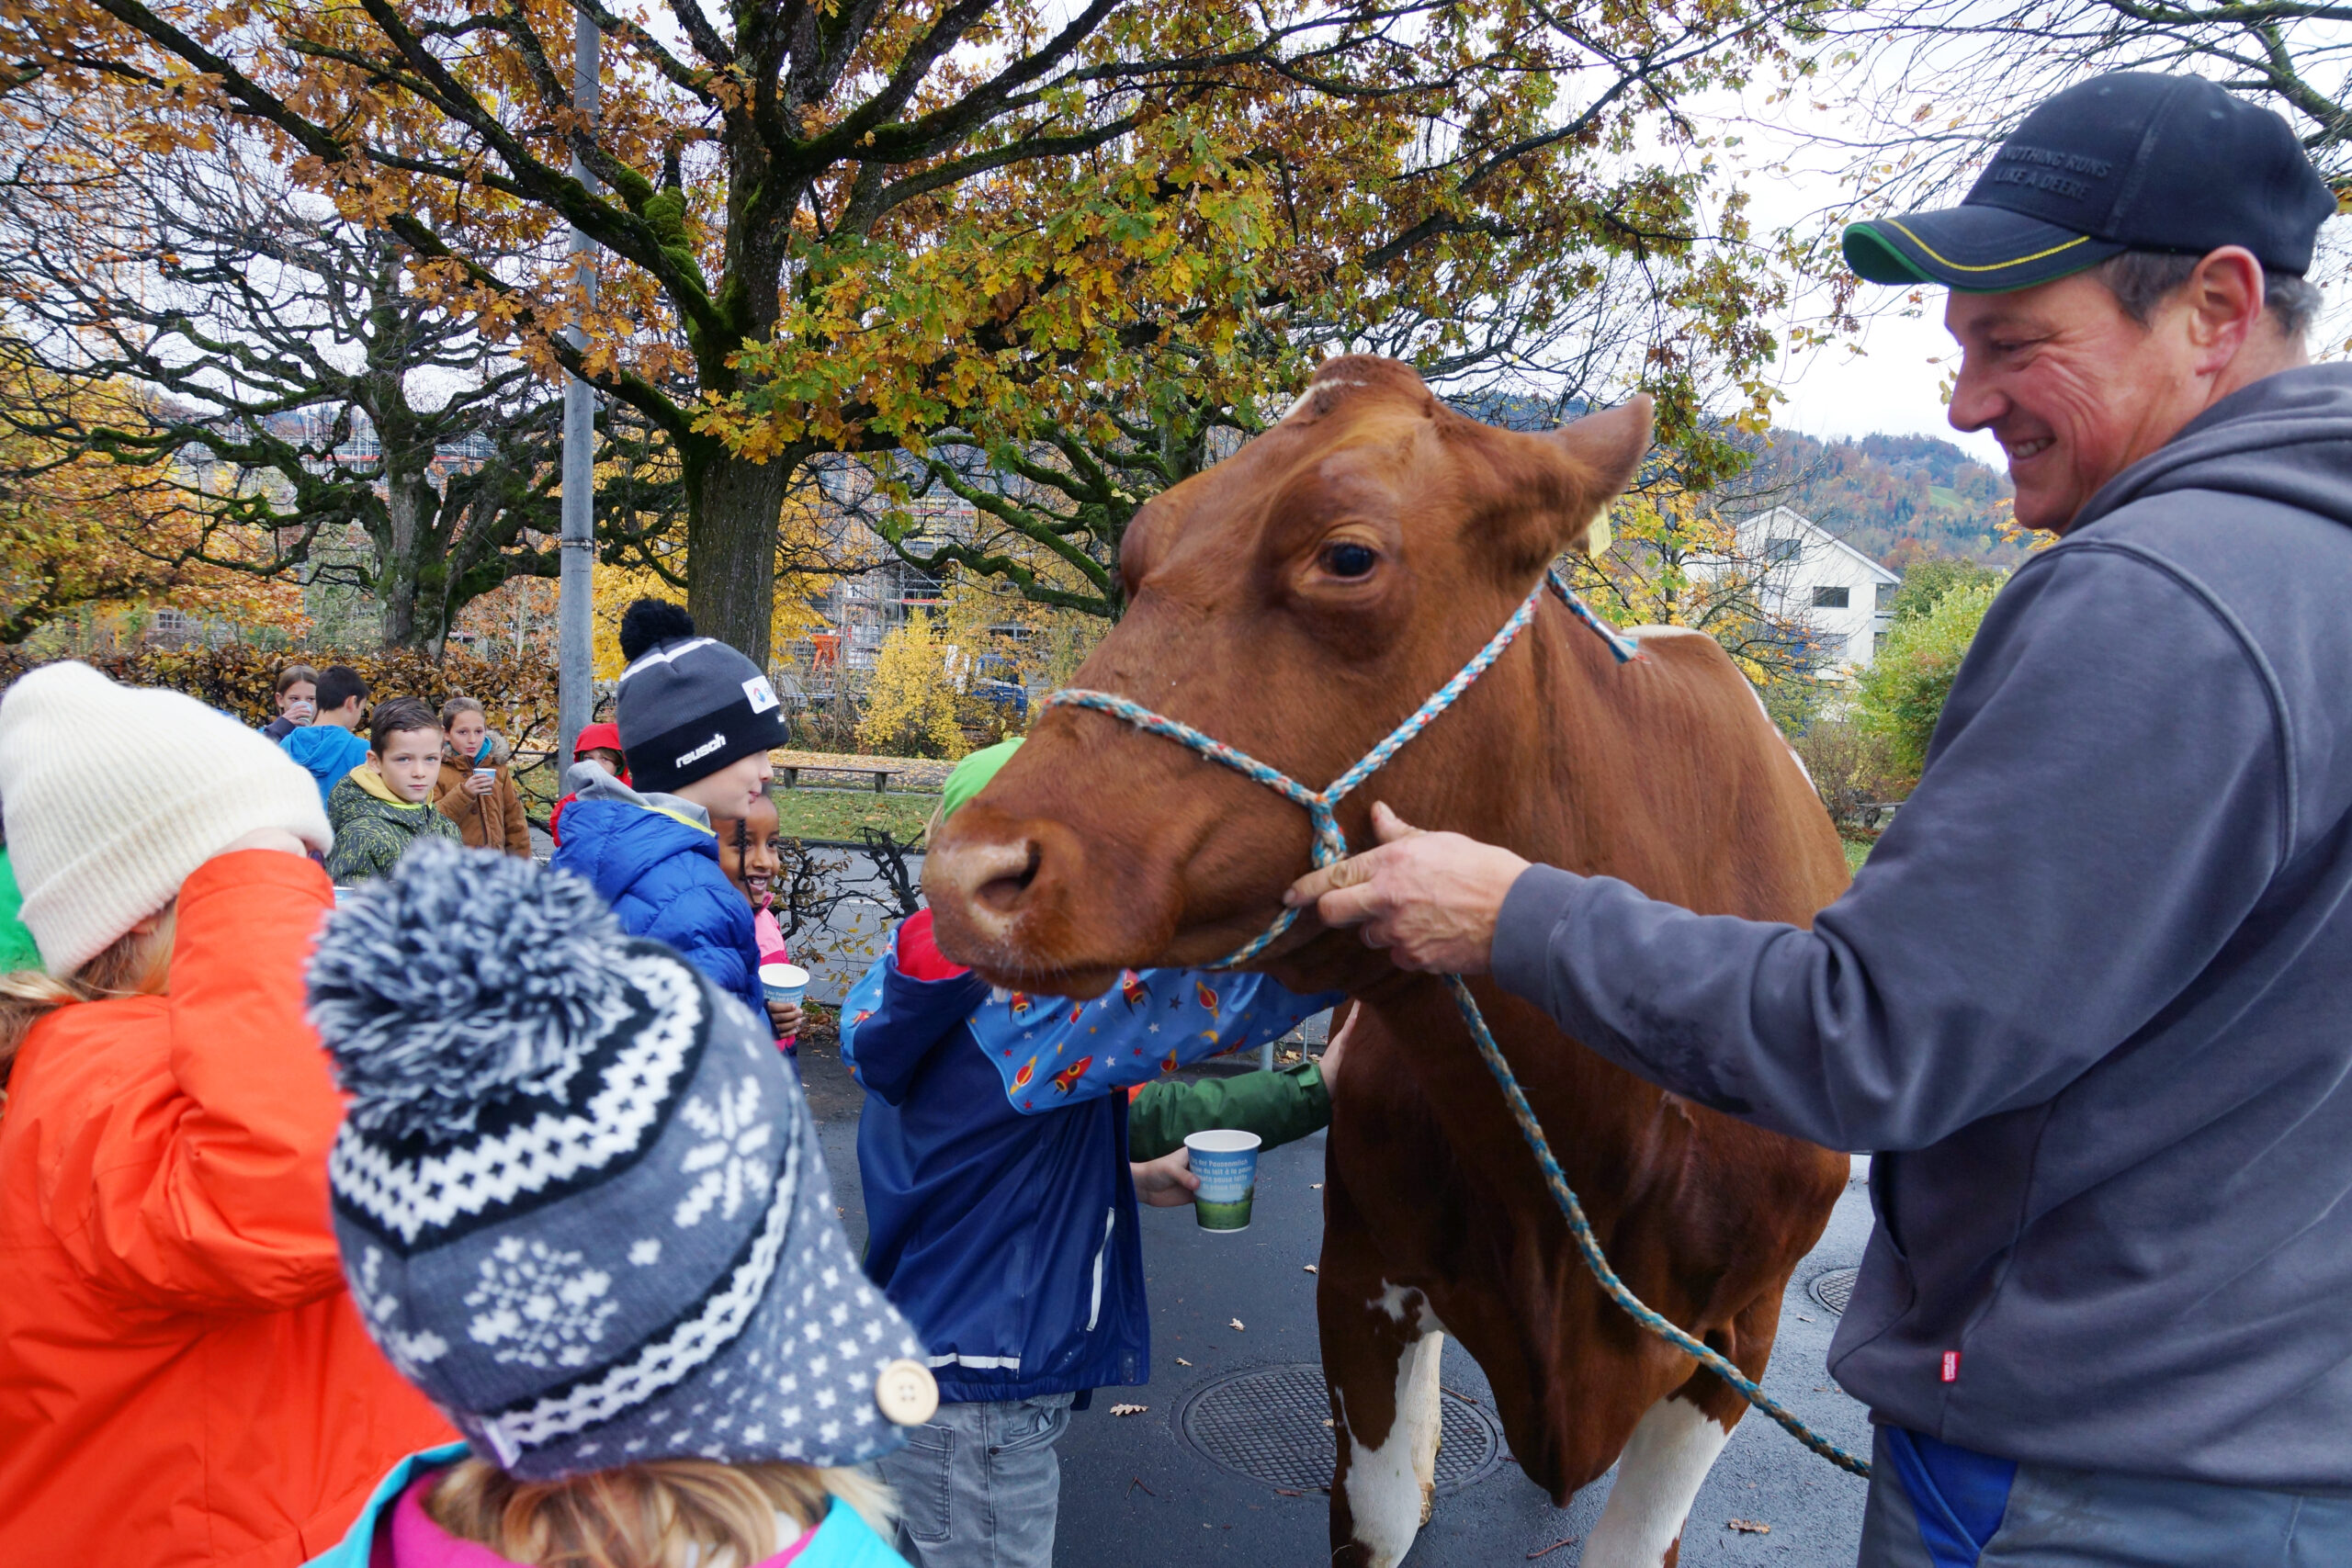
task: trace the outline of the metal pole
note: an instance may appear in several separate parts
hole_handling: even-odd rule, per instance
[[[594,393],[586,379],[571,375],[565,390],[559,594],[559,769],[571,765],[573,739],[593,716],[593,628]],[[598,107],[599,32],[584,12],[576,14],[574,97],[577,107],[593,126]],[[569,245],[585,298],[593,302],[594,242],[573,226]],[[575,154],[571,166],[574,176],[594,188],[583,162]],[[577,322],[567,331],[574,347],[585,347],[585,330]]]

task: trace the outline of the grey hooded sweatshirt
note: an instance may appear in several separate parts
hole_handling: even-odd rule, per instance
[[[2352,1492],[2352,366],[2279,373],[2223,400],[2097,494],[2064,540],[2022,566],[1995,602],[1952,688],[1917,789],[1849,889],[1807,930],[1687,912],[1617,882],[1539,867],[1523,874],[1502,908],[1492,955],[1500,984],[1544,1007],[1570,1035],[1641,1076],[1757,1123],[1845,1150],[1872,1150],[1876,1225],[1829,1364],[1878,1419],[2019,1461],[2270,1488]]]

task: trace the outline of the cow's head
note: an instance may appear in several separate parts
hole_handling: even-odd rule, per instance
[[[1229,459],[1151,500],[1127,529],[1120,565],[1131,608],[1072,682],[1124,695],[1236,747],[1316,789],[1324,788],[1461,668],[1633,478],[1649,440],[1647,398],[1540,435],[1488,428],[1442,404],[1407,365],[1351,355],[1328,362],[1287,417]],[[1212,962],[1265,927],[1285,886],[1309,866],[1308,815],[1275,793],[1179,745],[1099,713],[1056,707],[985,791],[950,820],[926,862],[925,882],[944,948],[995,982],[1086,996],[1106,987],[1121,967]],[[1476,707],[1507,717],[1475,690],[1342,805],[1340,821],[1361,844],[1372,798],[1464,805],[1466,791],[1511,789],[1513,780],[1476,777]]]

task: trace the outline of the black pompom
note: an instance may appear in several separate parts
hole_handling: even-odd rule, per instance
[[[645,597],[632,603],[624,610],[617,634],[618,646],[625,660],[631,663],[664,643],[697,635],[693,618],[684,608],[671,602]]]

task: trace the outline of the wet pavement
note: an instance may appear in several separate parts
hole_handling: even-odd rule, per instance
[[[1057,1561],[1064,1568],[1236,1563],[1312,1566],[1328,1561],[1325,1495],[1303,1489],[1294,1496],[1218,1467],[1185,1443],[1177,1419],[1183,1399],[1215,1379],[1252,1367],[1317,1361],[1312,1264],[1319,1249],[1324,1140],[1320,1134],[1263,1156],[1251,1228],[1224,1235],[1199,1231],[1190,1209],[1143,1210],[1145,1257],[1153,1312],[1152,1382],[1140,1388],[1098,1392],[1091,1409],[1076,1416],[1060,1450],[1064,1472]],[[1682,1568],[1767,1563],[1793,1568],[1841,1568],[1853,1563],[1860,1526],[1864,1484],[1813,1456],[1765,1417],[1743,1420],[1700,1494],[1682,1540]],[[1583,1489],[1562,1510],[1508,1461],[1490,1478],[1441,1499],[1406,1562],[1411,1568],[1541,1562],[1548,1568],[1572,1568],[1606,1497],[1609,1477]],[[1836,1318],[1804,1292],[1819,1273],[1858,1264],[1871,1216],[1858,1170],[1820,1245],[1792,1276],[1767,1390],[1849,1450],[1868,1445],[1864,1410],[1830,1382],[1824,1359]],[[854,1136],[859,1093],[827,1046],[807,1047],[804,1074],[852,1243],[864,1244],[864,1208],[855,1176]],[[1440,1379],[1446,1389],[1491,1411],[1492,1395],[1477,1365],[1449,1340]],[[1731,1519],[1770,1526],[1769,1534],[1732,1530]],[[1142,1404],[1139,1414],[1113,1416],[1114,1404]]]

